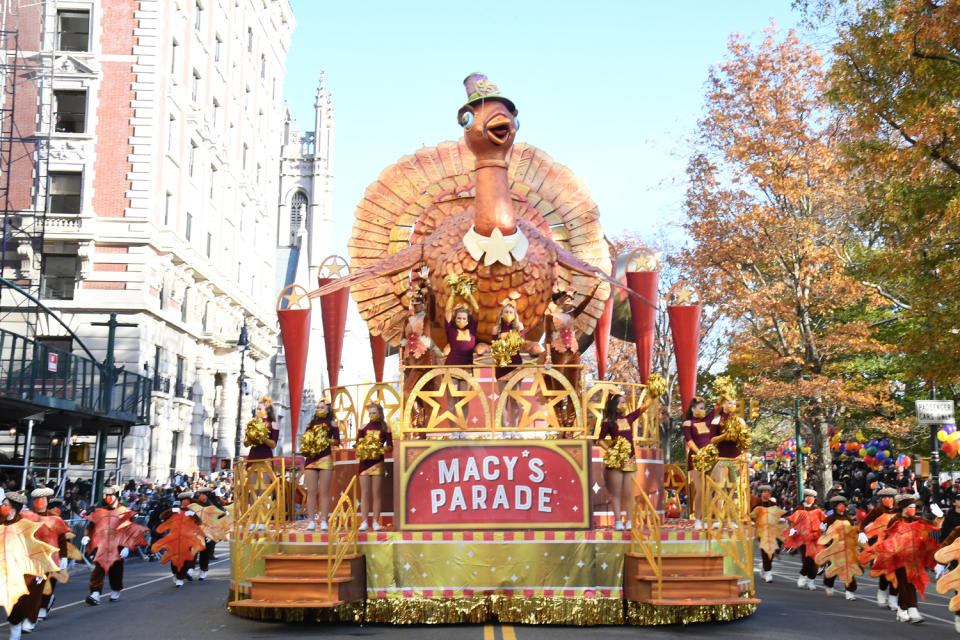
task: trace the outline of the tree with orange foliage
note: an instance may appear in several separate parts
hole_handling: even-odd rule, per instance
[[[849,230],[857,189],[841,166],[841,136],[824,97],[825,75],[820,57],[791,31],[780,41],[773,26],[757,48],[738,35],[730,38],[730,58],[711,70],[707,85],[706,114],[698,124],[697,148],[687,167],[686,228],[695,244],[684,255],[687,275],[699,286],[705,305],[714,305],[729,319],[730,355],[729,372],[746,385],[745,394],[760,399],[768,413],[792,416],[795,397],[800,399],[804,429],[812,438],[816,453],[813,480],[822,495],[832,484],[828,432],[846,412],[860,411],[890,427],[883,415],[891,408],[888,380],[864,375],[859,362],[882,355],[886,347],[873,337],[868,316],[879,304],[877,293],[848,274],[841,250],[846,243],[859,240]]]

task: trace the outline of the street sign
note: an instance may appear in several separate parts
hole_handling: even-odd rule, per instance
[[[48,361],[47,365],[50,372],[56,372],[58,369],[58,353],[48,353]]]
[[[768,461],[775,461],[776,457],[776,452],[774,451],[766,451],[765,454],[765,459]]]
[[[920,425],[933,425],[952,424],[955,422],[954,411],[954,400],[916,400],[916,406],[917,420]]]

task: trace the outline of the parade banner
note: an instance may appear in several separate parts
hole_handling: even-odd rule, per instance
[[[429,442],[401,441],[395,459],[395,517],[399,530],[564,529],[585,529],[591,526],[591,509],[589,493],[590,459],[586,440],[555,440],[551,441],[451,441]]]

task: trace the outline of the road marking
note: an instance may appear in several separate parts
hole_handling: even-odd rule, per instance
[[[512,625],[501,626],[501,631],[503,636],[503,640],[517,640],[516,635],[514,629]]]
[[[172,579],[172,573],[171,575],[159,577],[148,581],[124,588],[121,592],[130,590],[155,583],[160,581]],[[55,607],[49,611],[53,612],[57,611],[78,605],[85,604],[85,600],[75,602]],[[213,566],[225,562],[229,562],[229,557],[215,562],[211,562],[209,566]],[[0,628],[8,626],[9,622],[3,622],[0,626]],[[103,599],[109,599],[109,595],[104,592]]]
[[[483,627],[483,640],[495,640],[495,634],[493,626],[488,624]]]

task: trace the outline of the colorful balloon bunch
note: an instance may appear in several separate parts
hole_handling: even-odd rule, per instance
[[[778,457],[791,458],[795,457],[797,453],[796,440],[791,438],[778,446],[777,453]]]
[[[897,455],[897,458],[895,464],[899,467],[906,469],[912,464],[912,459],[908,456],[904,454]]]
[[[960,451],[960,433],[956,425],[950,424],[941,427],[937,434],[937,438],[941,443],[941,450],[952,459],[956,457]]]

